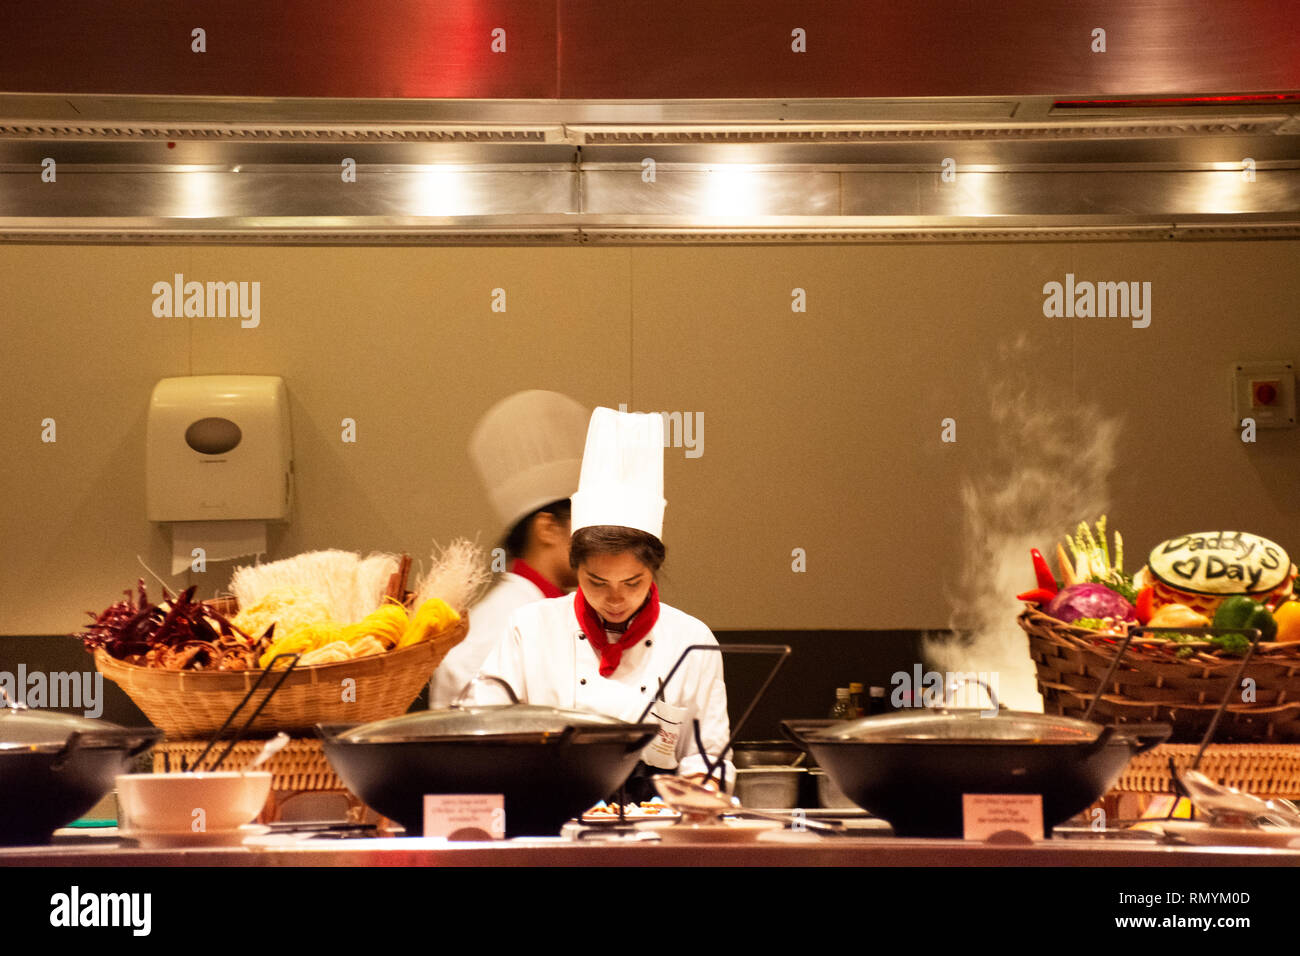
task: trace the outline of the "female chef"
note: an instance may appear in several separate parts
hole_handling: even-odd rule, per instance
[[[635,722],[649,704],[663,731],[643,752],[642,762],[629,785],[629,798],[639,800],[652,794],[646,778],[653,773],[677,773],[704,778],[707,762],[715,763],[730,734],[721,653],[706,650],[690,652],[666,686],[660,686],[688,646],[718,644],[708,627],[696,618],[660,602],[655,577],[663,562],[663,421],[659,415],[625,413],[597,407],[591,418],[577,492],[572,497],[570,561],[579,582],[576,593],[526,605],[513,613],[503,639],[489,655],[479,673],[505,679],[527,703],[594,711]],[[475,700],[490,692],[491,684],[476,684]],[[693,721],[698,720],[704,756],[696,745]],[[734,768],[725,763],[727,785],[734,781]]]

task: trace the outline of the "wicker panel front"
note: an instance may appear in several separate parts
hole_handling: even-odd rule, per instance
[[[324,792],[346,792],[346,788],[326,758],[319,739],[293,739],[260,768],[272,773],[272,790],[279,792],[319,791]],[[208,744],[207,740],[163,740],[153,748],[153,769],[155,773],[179,772],[194,761]],[[225,771],[244,770],[262,750],[265,742],[260,740],[238,741],[218,769]],[[225,749],[226,744],[217,744],[204,760],[204,767],[210,767]]]
[[[1222,744],[1208,746],[1198,768],[1213,780],[1264,797],[1300,798],[1300,744]],[[1165,744],[1132,758],[1112,790],[1123,793],[1173,793],[1169,767],[1170,758],[1179,772],[1190,768],[1199,746],[1193,744]]]

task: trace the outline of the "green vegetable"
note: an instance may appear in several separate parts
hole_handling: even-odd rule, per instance
[[[1096,630],[1105,630],[1109,625],[1103,619],[1095,618],[1079,618],[1070,623],[1076,626]]]
[[[1245,656],[1251,645],[1251,639],[1242,634],[1234,633],[1210,637],[1210,643],[1222,650],[1224,654],[1231,656]]]
[[[1123,597],[1131,604],[1136,604],[1137,591],[1129,578],[1123,576],[1104,579],[1095,575],[1088,580],[1094,583],[1103,584]]]
[[[1131,604],[1136,603],[1137,589],[1133,586],[1132,578],[1124,573],[1122,568],[1123,550],[1122,538],[1118,531],[1114,532],[1115,545],[1113,564],[1106,539],[1107,517],[1103,514],[1095,523],[1097,531],[1095,535],[1086,522],[1080,522],[1075,537],[1065,535],[1065,540],[1075,558],[1078,580],[1101,584],[1116,592]]]
[[[1261,633],[1261,641],[1272,641],[1277,632],[1277,625],[1269,611],[1261,604],[1245,596],[1233,596],[1224,601],[1217,610],[1213,620],[1213,626],[1217,628],[1257,628]],[[1248,645],[1250,640],[1243,635],[1224,635],[1224,637],[1240,637]]]

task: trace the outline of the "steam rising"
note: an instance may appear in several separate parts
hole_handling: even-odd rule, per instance
[[[1082,402],[1070,404],[1068,388],[1032,379],[1026,370],[1036,368],[1036,359],[1023,338],[1000,349],[997,374],[987,374],[995,441],[983,472],[964,477],[961,490],[963,525],[961,565],[952,599],[951,633],[927,635],[921,647],[929,669],[951,672],[983,671],[996,673],[999,698],[1011,709],[1043,710],[1026,636],[1015,621],[1023,606],[1013,596],[1035,586],[1029,551],[1038,546],[1056,571],[1055,545],[1082,520],[1090,521],[1107,511],[1107,479],[1114,466],[1120,420],[1104,416],[1099,408]],[[977,700],[961,694],[958,702],[982,707]]]

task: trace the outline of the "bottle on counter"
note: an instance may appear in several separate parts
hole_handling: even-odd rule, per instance
[[[867,708],[868,716],[887,713],[889,709],[884,686],[870,686]]]
[[[850,697],[850,691],[848,687],[837,688],[835,702],[830,712],[829,716],[833,719],[852,719],[854,715],[851,710]]]
[[[853,717],[862,717],[866,715],[864,695],[864,684],[857,682],[853,682],[849,684],[850,700],[850,709]]]

